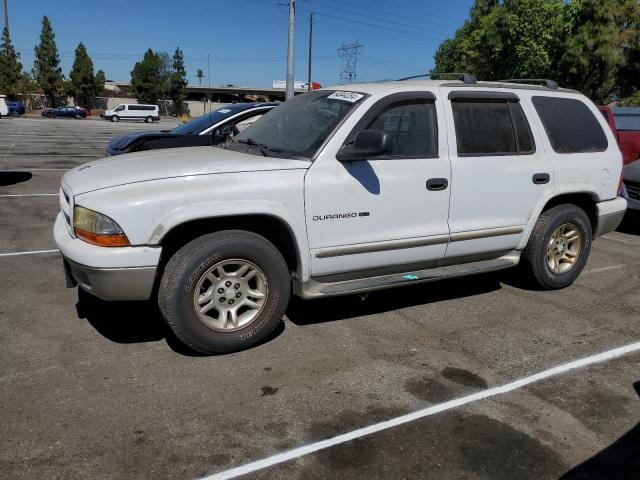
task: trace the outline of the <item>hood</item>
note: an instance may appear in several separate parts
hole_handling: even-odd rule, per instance
[[[133,183],[187,176],[258,171],[306,169],[311,165],[311,161],[264,157],[207,146],[144,151],[145,152],[129,153],[94,161],[77,167],[64,174],[63,180],[75,195],[106,188]]]
[[[631,181],[636,183],[640,183],[640,160],[637,160],[623,167],[623,179],[627,181]]]
[[[130,146],[133,142],[142,137],[146,137],[150,138],[155,137],[167,137],[176,136],[168,131],[154,130],[148,131],[134,131],[115,137],[108,145],[108,149],[119,150],[123,150]]]

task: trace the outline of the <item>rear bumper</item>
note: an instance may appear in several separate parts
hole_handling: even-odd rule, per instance
[[[161,248],[143,246],[110,248],[91,245],[70,235],[63,216],[59,213],[54,226],[54,237],[56,244],[64,259],[68,286],[74,286],[74,282],[86,291],[103,300],[146,300],[150,298],[153,290],[158,263],[160,258]]]
[[[597,237],[614,231],[620,224],[625,214],[627,207],[627,201],[621,197],[615,199],[601,202],[597,204],[597,213],[598,215],[595,236]]]

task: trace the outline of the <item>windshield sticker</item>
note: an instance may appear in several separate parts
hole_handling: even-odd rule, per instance
[[[351,103],[354,103],[364,98],[364,95],[359,93],[347,91],[337,91],[327,97],[329,99],[334,99],[344,101]]]
[[[229,109],[221,109],[217,111],[220,113],[226,113],[224,114],[231,112],[231,110]]]

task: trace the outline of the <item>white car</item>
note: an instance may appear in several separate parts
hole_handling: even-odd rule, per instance
[[[468,77],[463,81],[408,81],[352,85],[314,91],[290,99],[222,146],[133,153],[85,164],[64,174],[60,194],[61,208],[53,232],[70,282],[105,300],[146,300],[156,297],[167,324],[188,347],[203,353],[232,351],[248,347],[265,338],[281,320],[292,292],[303,298],[350,294],[520,266],[523,273],[543,289],[557,289],[571,285],[586,264],[593,238],[616,229],[624,214],[627,201],[617,196],[623,160],[612,132],[592,102],[577,92],[555,87],[512,83],[477,83]]]
[[[9,111],[8,106],[6,102],[6,96],[4,95],[0,95],[0,118],[4,116],[8,116],[9,115]]]
[[[101,115],[104,118],[113,122],[117,122],[121,119],[132,120],[143,120],[148,123],[160,120],[159,109],[158,105],[130,104],[120,104],[111,110],[107,110]]]

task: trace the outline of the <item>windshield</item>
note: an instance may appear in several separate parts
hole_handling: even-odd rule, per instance
[[[333,131],[364,98],[364,94],[353,92],[329,90],[322,90],[299,95],[285,102],[259,121],[249,127],[234,138],[233,143],[260,145],[269,155],[312,158],[320,146]],[[249,153],[254,153],[256,149],[249,149]]]

